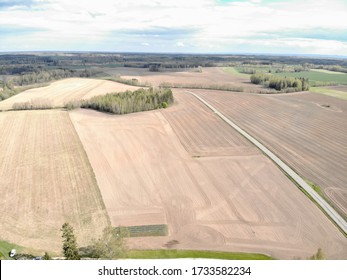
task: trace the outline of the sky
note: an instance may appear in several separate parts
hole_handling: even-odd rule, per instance
[[[301,54],[314,54],[347,56],[347,0],[309,0],[305,1],[265,0],[129,0],[11,0],[0,0],[0,51],[97,51],[120,52],[227,53]]]

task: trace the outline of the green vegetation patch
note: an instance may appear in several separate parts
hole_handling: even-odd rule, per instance
[[[314,183],[312,181],[306,180],[306,183],[317,193],[323,198],[325,197],[323,190],[318,186]]]
[[[274,75],[285,77],[307,78],[309,79],[311,87],[312,86],[321,86],[325,85],[342,84],[347,84],[347,74],[345,74],[335,73],[335,74],[317,71],[314,71],[310,70],[312,71],[295,72],[291,72],[275,73]]]
[[[201,258],[214,259],[237,260],[270,260],[274,259],[269,256],[261,254],[249,253],[229,252],[207,251],[180,250],[132,250],[128,252],[128,258],[133,259],[162,259],[185,258]]]
[[[321,87],[312,87],[311,89],[310,87],[310,92],[323,94],[326,95],[334,97],[345,100],[347,100],[347,92],[330,89]]]
[[[94,109],[100,111],[112,113],[117,114],[124,114],[136,112],[152,110],[160,108],[166,108],[168,105],[173,103],[173,95],[171,89],[159,88],[154,88],[144,89],[142,88],[135,91],[129,91],[118,93],[113,93],[107,94],[103,96],[96,96],[87,101],[83,101],[81,107],[86,108]]]
[[[168,226],[165,224],[160,224],[156,225],[149,225],[137,226],[133,226],[127,227],[130,237],[135,237],[154,236],[166,236],[168,233]]]
[[[223,71],[229,74],[236,75],[242,77],[249,78],[250,75],[248,74],[254,74],[252,73],[246,73],[248,72],[244,70],[244,68],[227,67],[222,67]]]
[[[4,260],[11,259],[9,256],[9,252],[13,249],[16,249],[17,251],[17,252],[23,249],[23,247],[10,243],[6,241],[0,240],[0,259],[6,259]]]

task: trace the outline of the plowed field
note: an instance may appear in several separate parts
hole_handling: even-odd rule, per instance
[[[347,129],[347,102],[332,97],[311,93],[302,93],[275,95],[240,94],[227,92],[194,90],[224,114],[228,116],[244,129],[263,143],[303,177],[313,182],[321,188],[326,195],[343,214],[347,217]]]
[[[118,92],[137,89],[138,88],[127,85],[109,81],[92,79],[72,78],[56,81],[46,87],[37,88],[28,90],[14,96],[1,102],[0,103],[0,110],[5,110],[12,109],[13,103],[34,102],[48,103],[53,107],[59,107],[64,106],[67,102],[77,100],[88,99],[94,96],[114,92]]]
[[[0,113],[0,144],[2,148],[0,154],[0,203],[1,207],[0,224],[0,238],[20,245],[38,250],[61,253],[61,235],[60,228],[64,222],[69,222],[74,226],[79,245],[87,245],[91,239],[96,237],[108,223],[107,214],[89,162],[76,132],[70,120],[67,112],[55,110],[45,111],[5,112]]]
[[[208,68],[203,68],[202,73],[195,72],[191,70],[187,71],[184,70],[175,72],[171,71],[163,72],[151,72],[147,69],[133,68],[125,68],[103,69],[103,71],[111,75],[119,75],[126,79],[130,79],[134,78],[139,80],[141,82],[148,82],[154,85],[160,85],[161,83],[182,84],[194,84],[206,86],[215,85],[228,85],[232,87],[242,87],[245,89],[257,91],[261,88],[257,85],[251,84],[248,76],[246,75],[235,74],[224,71],[222,67],[206,67]]]
[[[124,116],[115,116],[88,110],[77,110],[69,113],[84,146],[96,176],[112,225],[136,226],[141,225],[168,224],[169,235],[165,237],[132,238],[129,244],[135,248],[181,248],[255,252],[269,254],[279,258],[307,257],[315,253],[320,246],[329,258],[347,258],[346,240],[337,229],[311,201],[296,188],[291,182],[271,161],[256,150],[245,140],[213,114],[207,111],[199,102],[178,89],[175,93],[176,104],[165,110],[132,114]]]

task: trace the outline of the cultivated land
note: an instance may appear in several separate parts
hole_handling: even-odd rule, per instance
[[[342,84],[346,85],[347,83],[347,75],[346,73],[327,71],[319,71],[309,70],[311,71],[294,72],[290,72],[276,73],[274,74],[280,76],[285,77],[283,76],[292,77],[298,77],[309,78],[310,84],[323,83],[340,84]]]
[[[274,164],[218,118],[195,98],[186,94],[181,90],[175,90],[176,104],[168,109],[155,112],[138,113],[124,116],[115,116],[88,110],[77,110],[69,113],[87,153],[94,170],[112,224],[126,226],[160,224],[168,224],[169,235],[165,237],[138,237],[129,240],[131,247],[144,249],[166,248],[256,252],[268,254],[278,258],[309,257],[321,246],[329,258],[347,258],[346,239],[315,205],[301,192],[290,181]]]
[[[128,79],[136,79],[140,82],[143,83],[147,82],[153,85],[159,85],[163,83],[167,83],[185,85],[192,85],[192,84],[204,86],[219,85],[227,85],[231,87],[241,87],[246,90],[259,91],[260,86],[250,83],[249,75],[236,73],[232,68],[212,67],[202,68],[202,74],[191,69],[187,71],[183,69],[180,71],[149,72],[148,69],[136,68],[125,68],[107,69],[103,69],[104,72],[114,76],[119,75],[123,78]]]
[[[280,95],[259,95],[243,93],[242,94],[216,91],[193,90],[219,110],[265,145],[295,170],[304,178],[313,182],[321,188],[325,194],[338,210],[346,217],[347,213],[347,174],[346,170],[347,162],[347,127],[346,123],[347,115],[347,102],[328,96],[311,93],[300,93]]]
[[[61,254],[61,238],[60,228],[64,222],[69,222],[74,226],[79,244],[84,245],[88,244],[92,238],[99,234],[108,223],[107,214],[89,162],[67,112],[58,110],[45,111],[5,112],[0,113],[0,144],[3,148],[0,155],[0,195],[1,199],[0,232],[1,239],[29,248]]]
[[[28,90],[14,96],[1,102],[0,103],[0,110],[5,110],[12,109],[13,104],[26,102],[39,103],[47,103],[54,107],[63,107],[67,102],[84,99],[88,99],[95,96],[113,92],[120,92],[128,90],[134,90],[138,88],[114,82],[94,79],[72,78],[56,81],[46,87],[37,88]]]

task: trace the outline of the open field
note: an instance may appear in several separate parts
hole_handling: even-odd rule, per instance
[[[309,91],[314,93],[318,93],[323,94],[329,96],[335,97],[340,99],[347,100],[347,91],[341,90],[338,89],[342,89],[347,88],[347,87],[339,86],[333,86],[331,87],[311,87]]]
[[[322,72],[323,71],[317,71],[309,70],[311,71],[296,72],[292,72],[274,73],[274,75],[291,77],[298,77],[309,78],[310,84],[313,85],[317,83],[321,83],[340,84],[346,85],[347,83],[347,74],[343,73],[339,73],[331,72],[327,73],[326,71]]]
[[[223,252],[203,251],[181,250],[131,250],[128,254],[128,258],[135,259],[159,259],[182,258],[200,258],[215,259],[238,260],[271,260],[272,258],[268,256],[260,254],[245,253],[229,252]]]
[[[347,258],[346,240],[338,230],[313,203],[294,186],[291,182],[272,162],[253,147],[196,100],[185,94],[183,90],[175,90],[176,104],[168,109],[155,112],[138,113],[124,116],[115,116],[82,109],[73,111],[69,113],[87,153],[94,170],[111,222],[115,226],[133,226],[163,224],[168,224],[169,236],[130,238],[130,248],[143,249],[159,249],[164,248],[181,249],[256,252],[281,258],[307,257],[315,253],[320,246],[329,258]]]
[[[347,84],[346,86],[340,85],[338,86],[329,86],[324,88],[326,88],[339,91],[346,92],[347,92]]]
[[[347,162],[347,127],[346,123],[347,115],[347,102],[326,96],[312,93],[301,93],[281,95],[266,95],[242,94],[212,91],[195,91],[200,95],[244,129],[269,148],[303,177],[313,182],[321,188],[327,196],[346,218],[347,194],[347,174],[346,170]]]
[[[5,112],[0,113],[0,126],[2,130],[0,137],[0,144],[3,148],[0,155],[0,195],[1,199],[0,232],[1,239],[26,247],[56,253],[61,253],[61,236],[60,228],[64,222],[69,222],[74,226],[80,246],[87,243],[92,239],[96,237],[108,223],[107,214],[89,162],[67,112],[58,110],[45,111]]]
[[[322,69],[311,69],[311,71],[319,72],[323,73],[332,74],[340,74],[344,75],[347,73],[341,72],[333,71]]]
[[[103,69],[104,72],[114,76],[119,75],[123,78],[128,79],[136,79],[143,83],[147,82],[153,85],[160,85],[161,83],[182,84],[194,84],[207,86],[216,85],[227,85],[235,87],[242,87],[246,90],[253,90],[255,91],[260,89],[260,87],[251,83],[250,84],[249,75],[241,74],[236,71],[226,70],[224,69],[232,69],[234,68],[211,67],[202,68],[202,73],[196,72],[192,70],[186,71],[183,69],[179,72],[170,71],[158,72],[151,72],[147,69],[137,68],[125,68]]]
[[[0,103],[0,110],[5,110],[12,109],[13,104],[18,103],[28,102],[32,101],[33,103],[42,101],[47,102],[53,107],[63,107],[67,102],[76,100],[87,99],[95,96],[113,92],[118,92],[138,89],[135,87],[114,82],[94,79],[72,78],[56,81],[46,87],[37,88],[28,90],[14,96],[1,102]]]

